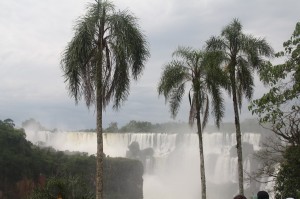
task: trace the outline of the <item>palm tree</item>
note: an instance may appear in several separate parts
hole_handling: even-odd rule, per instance
[[[251,35],[245,34],[242,31],[242,26],[238,19],[235,19],[223,29],[220,37],[211,37],[207,42],[207,51],[216,51],[221,52],[225,55],[224,60],[224,69],[228,76],[230,83],[229,93],[232,97],[235,117],[236,134],[238,161],[239,194],[244,194],[243,183],[243,165],[242,154],[241,133],[239,117],[239,110],[241,110],[243,94],[249,101],[252,97],[254,84],[253,79],[253,74],[254,70],[258,70],[267,63],[263,58],[273,56],[273,50],[265,39],[257,38]]]
[[[173,54],[172,56],[180,59],[174,59],[166,65],[162,74],[158,87],[158,91],[159,95],[164,95],[165,99],[169,102],[171,114],[172,117],[176,117],[179,109],[180,103],[185,92],[185,88],[187,84],[191,87],[189,91],[190,110],[189,119],[190,126],[191,124],[192,126],[196,117],[198,134],[200,155],[200,169],[201,179],[202,199],[206,199],[206,185],[205,174],[202,133],[208,120],[209,115],[210,99],[212,100],[212,112],[215,117],[215,121],[218,127],[224,114],[224,108],[223,99],[221,95],[221,82],[227,79],[222,77],[222,72],[218,65],[222,62],[222,58],[218,52],[210,52],[208,53],[197,50],[193,50],[192,48],[179,47]]]
[[[103,160],[104,156],[103,151],[102,128],[102,111],[108,105],[110,101],[113,101],[113,108],[118,109],[123,101],[126,100],[129,94],[130,82],[130,78],[137,80],[144,68],[144,63],[148,57],[149,53],[144,35],[141,32],[136,19],[132,14],[127,11],[115,11],[113,4],[108,1],[99,1],[88,5],[86,14],[77,21],[75,27],[75,35],[65,48],[61,62],[62,68],[69,92],[70,96],[74,98],[76,103],[83,97],[88,108],[92,105],[96,105],[97,137],[97,163],[96,186],[96,199],[103,199]]]

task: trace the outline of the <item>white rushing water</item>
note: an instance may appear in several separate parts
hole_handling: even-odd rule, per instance
[[[197,134],[176,134],[154,133],[108,133],[103,135],[104,149],[105,154],[114,157],[125,157],[129,145],[133,142],[138,142],[141,150],[149,147],[153,148],[155,163],[154,170],[150,174],[146,171],[144,175],[144,199],[197,199],[201,197],[200,178],[199,153],[198,138]],[[213,133],[204,133],[204,147],[208,198],[228,198],[237,193],[237,159],[234,155],[236,151],[236,138],[234,133],[226,133],[217,132]],[[92,155],[96,153],[96,133],[74,132],[62,132],[52,133],[47,131],[37,132],[26,131],[27,139],[35,143],[42,143],[47,146],[51,146],[56,149],[61,150],[77,151],[86,152]],[[251,154],[259,149],[261,134],[247,132],[242,134],[242,141],[246,143],[250,147],[244,147],[246,156],[244,159],[244,171],[250,173],[254,166]],[[250,194],[256,193],[259,185],[252,182],[246,182],[245,186]]]

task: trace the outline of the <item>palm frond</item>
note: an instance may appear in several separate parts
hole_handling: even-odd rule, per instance
[[[130,82],[129,67],[125,57],[126,56],[123,51],[118,51],[120,52],[115,52],[116,58],[115,69],[113,79],[114,83],[115,83],[113,88],[114,90],[114,94],[113,99],[114,103],[113,104],[113,108],[117,109],[122,105],[121,103],[126,100],[129,94]]]
[[[64,51],[61,61],[61,66],[65,76],[65,80],[68,84],[68,88],[70,96],[74,98],[76,103],[80,100],[83,93],[85,97],[88,108],[93,102],[93,86],[90,78],[89,78],[91,67],[95,67],[91,64],[92,58],[95,54],[95,49],[93,41],[93,36],[95,29],[89,24],[90,22],[88,19],[84,18],[77,21],[75,35]]]
[[[183,94],[184,96],[185,89],[185,85],[184,83],[180,85],[176,88],[173,88],[171,93],[170,96],[169,102],[170,104],[170,111],[173,118],[175,118],[178,112],[182,98]]]
[[[243,59],[238,59],[237,78],[236,78],[239,83],[241,86],[241,92],[245,94],[245,97],[249,100],[252,98],[253,92],[254,83],[253,76],[254,71],[253,70],[249,65],[249,64],[250,63]]]
[[[183,63],[182,62],[173,60],[165,66],[158,86],[158,91],[159,95],[162,95],[163,94],[166,100],[168,100],[173,88],[175,88],[179,85],[186,81],[187,79],[186,69],[183,66],[182,68]]]
[[[221,51],[210,51],[204,52],[187,47],[180,47],[173,53],[173,57],[177,58],[180,60],[175,59],[168,63],[164,68],[158,87],[158,91],[159,95],[164,95],[166,102],[170,103],[171,114],[174,118],[178,111],[179,104],[183,95],[185,82],[190,81],[191,85],[191,88],[188,94],[190,106],[189,120],[189,124],[193,125],[198,113],[202,115],[202,121],[198,121],[202,124],[201,130],[203,130],[208,122],[210,106],[209,94],[220,95],[218,96],[214,96],[215,100],[214,103],[218,103],[213,111],[216,112],[218,124],[219,125],[220,121],[224,114],[223,99],[220,90],[214,91],[222,87],[228,87],[228,83],[226,75],[221,69],[220,67],[224,61],[227,61],[226,55]],[[217,108],[222,108],[219,111],[215,110]],[[211,89],[216,89],[212,91]]]
[[[131,73],[135,81],[140,75],[143,70],[145,60],[149,57],[149,53],[145,36],[141,32],[138,25],[135,17],[127,11],[122,11],[108,18],[108,22],[110,26],[110,34],[109,43],[114,43],[117,41],[118,46],[118,50],[122,50],[125,55],[125,60],[131,68]]]
[[[264,64],[263,57],[270,57],[274,56],[274,51],[271,46],[267,43],[265,39],[256,38],[251,35],[243,35],[243,37],[241,41],[241,52],[244,53],[251,64],[251,67],[258,69]]]
[[[244,94],[247,99],[251,99],[253,91],[253,69],[258,69],[258,72],[263,71],[262,67],[266,67],[269,63],[264,60],[265,57],[272,57],[274,54],[272,47],[267,43],[265,39],[257,38],[251,35],[244,34],[242,31],[242,25],[238,19],[234,19],[231,23],[224,28],[223,29],[219,37],[212,37],[207,41],[207,45],[206,49],[210,51],[222,51],[224,56],[226,57],[223,62],[225,66],[225,70],[231,77],[226,78],[231,81],[231,85],[235,84],[236,92],[238,100],[239,106],[241,108],[243,96]],[[231,87],[227,86],[226,90],[227,90],[231,96]]]
[[[190,47],[187,47],[179,46],[172,54],[173,57],[180,57],[184,59],[190,59],[188,60],[192,59],[192,53],[190,53],[194,50]]]
[[[74,28],[75,35],[64,51],[61,62],[62,68],[70,95],[75,98],[76,103],[84,96],[86,103],[88,107],[95,102],[95,95],[97,82],[101,81],[102,89],[102,100],[104,108],[113,99],[113,108],[119,108],[122,102],[127,99],[129,94],[130,82],[130,77],[137,81],[144,68],[144,64],[149,55],[147,44],[145,37],[142,33],[137,23],[137,19],[133,15],[127,11],[123,11],[115,12],[114,5],[108,1],[99,2],[88,4],[87,13],[82,17],[78,19]],[[97,73],[96,69],[99,64],[102,71],[102,77],[97,77]]]
[[[144,63],[149,56],[148,48],[144,36],[141,32],[138,25],[137,26],[136,18],[127,11],[123,11],[107,17],[107,26],[106,33],[107,35],[104,39],[106,45],[106,49],[105,53],[108,60],[107,59],[106,70],[108,75],[111,75],[111,78],[106,77],[104,84],[105,88],[104,93],[104,106],[108,104],[113,96],[113,107],[117,109],[119,108],[122,102],[126,100],[129,94],[130,82],[130,77],[132,76],[134,80],[137,80],[141,74],[144,68]]]
[[[224,39],[225,38],[228,43],[228,46],[231,53],[237,49],[238,45],[239,39],[242,33],[242,26],[239,20],[238,19],[234,19],[233,21],[222,30],[221,35]]]
[[[206,50],[209,51],[224,51],[226,48],[226,44],[224,39],[220,37],[217,37],[214,36],[210,37],[210,39],[206,41]]]
[[[210,94],[212,101],[211,99],[212,109],[212,114],[213,114],[215,119],[215,123],[219,129],[220,123],[221,121],[224,116],[225,111],[224,100],[221,90],[221,86],[217,84],[212,84],[210,87]]]

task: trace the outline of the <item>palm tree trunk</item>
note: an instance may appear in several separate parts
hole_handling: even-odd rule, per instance
[[[103,199],[103,159],[104,161],[103,146],[102,127],[102,70],[101,66],[98,66],[97,68],[101,67],[100,68],[97,73],[99,76],[97,79],[97,109],[96,107],[97,113],[97,154],[96,161],[97,159],[96,178],[96,199]]]
[[[201,183],[201,187],[202,199],[206,199],[206,182],[205,171],[204,158],[203,141],[202,132],[200,116],[199,100],[197,96],[196,99],[196,107],[197,113],[196,118],[197,122],[198,136],[199,142],[200,160],[200,167]]]
[[[236,93],[235,81],[233,81],[231,88],[232,86],[233,103],[235,118],[236,136],[237,145],[236,146],[237,150],[238,162],[238,176],[239,190],[239,194],[244,195],[243,180],[243,164],[242,151],[241,132],[240,127],[239,114],[237,98]]]
[[[101,17],[100,22],[101,26],[99,27],[98,44],[98,56],[100,57],[97,57],[98,60],[96,72],[97,78],[96,99],[97,103],[96,101],[97,121],[96,119],[97,125],[97,155],[96,159],[97,163],[96,172],[96,199],[103,199],[103,168],[104,162],[103,164],[104,158],[103,148],[102,123],[102,118],[103,100],[102,102],[103,96],[102,80],[103,78],[102,70],[103,46],[103,39],[102,41],[104,30],[104,14]],[[99,3],[98,1],[98,6],[100,6]],[[105,13],[105,10],[102,12]]]

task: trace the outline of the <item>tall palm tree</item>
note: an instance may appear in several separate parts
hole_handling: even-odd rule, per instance
[[[215,37],[211,37],[207,42],[207,51],[216,51],[221,52],[225,55],[224,62],[225,70],[228,76],[228,80],[230,81],[230,85],[229,92],[232,96],[235,118],[236,133],[238,161],[239,194],[244,194],[243,181],[243,165],[242,154],[241,133],[239,117],[239,110],[241,110],[243,95],[249,100],[252,98],[254,84],[253,77],[254,70],[258,70],[267,63],[264,59],[264,57],[269,57],[273,55],[273,50],[266,40],[261,38],[255,38],[254,36],[242,33],[242,26],[238,19],[235,19],[221,31],[221,36]]]
[[[200,156],[200,169],[201,179],[202,199],[206,199],[206,185],[205,172],[202,134],[208,120],[209,114],[210,101],[211,99],[212,111],[215,117],[215,121],[218,127],[224,114],[224,108],[223,99],[221,93],[221,82],[227,79],[222,77],[222,72],[219,66],[222,61],[222,57],[220,53],[216,52],[210,52],[208,53],[197,50],[193,50],[192,48],[180,47],[173,53],[174,59],[166,65],[162,74],[158,87],[158,91],[159,95],[164,95],[165,99],[169,102],[171,114],[172,117],[176,117],[178,112],[181,100],[184,95],[186,85],[191,86],[189,93],[190,108],[189,121],[190,125],[194,125],[194,120],[196,119],[198,133]]]
[[[74,98],[76,103],[83,97],[88,107],[92,105],[96,105],[97,137],[97,164],[96,187],[96,199],[103,199],[103,160],[104,156],[103,151],[102,128],[102,112],[109,102],[113,100],[113,107],[118,109],[123,101],[126,100],[129,94],[130,82],[130,78],[137,80],[144,68],[144,63],[148,57],[149,53],[144,35],[141,32],[136,19],[132,14],[127,11],[115,11],[113,4],[108,1],[99,1],[89,4],[87,10],[86,14],[77,21],[75,27],[75,35],[65,48],[61,62],[62,68],[68,88],[70,96]]]

